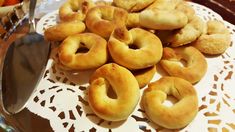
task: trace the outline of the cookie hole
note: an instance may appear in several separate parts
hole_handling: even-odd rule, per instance
[[[134,76],[139,75],[140,75],[145,73],[153,67],[150,67],[148,68],[136,70],[131,71],[133,75],[136,75]]]
[[[109,85],[107,91],[107,96],[112,99],[117,99],[117,95],[115,91],[113,89],[111,85]]]
[[[187,67],[187,61],[183,59],[182,58],[179,62],[179,65],[183,67]]]
[[[179,59],[175,60],[171,60],[172,63],[176,65],[178,65],[182,67],[187,67],[188,65],[187,61],[183,59],[177,60]]]
[[[79,53],[86,53],[90,50],[86,47],[81,46],[81,47],[78,48],[76,52],[76,54]]]
[[[79,9],[75,7],[71,7],[72,12],[79,12],[80,14],[81,11]]]
[[[168,94],[167,99],[163,102],[163,106],[164,105],[168,107],[171,107],[178,102],[178,99],[173,96],[169,95]]]
[[[137,45],[133,44],[131,44],[127,46],[129,47],[129,48],[134,50],[139,49]]]

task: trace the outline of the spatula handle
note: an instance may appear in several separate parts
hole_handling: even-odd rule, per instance
[[[30,0],[29,11],[29,20],[30,28],[30,32],[35,32],[35,24],[34,17],[35,9],[37,1],[38,0]]]

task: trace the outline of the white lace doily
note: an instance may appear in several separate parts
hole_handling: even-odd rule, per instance
[[[27,107],[30,111],[44,118],[48,119],[53,130],[60,132],[71,131],[69,130],[80,131],[87,131],[94,132],[98,131],[102,132],[109,131],[123,131],[127,130],[136,131],[155,131],[166,130],[152,123],[146,118],[144,110],[142,110],[138,104],[135,110],[126,121],[118,122],[107,122],[97,117],[91,110],[87,101],[87,89],[89,76],[92,74],[92,71],[88,71],[76,73],[77,74],[66,73],[59,70],[52,59],[50,59],[47,66],[45,74],[38,87],[32,99],[28,102]],[[235,26],[229,23],[224,21],[224,23],[228,28],[231,33],[232,42],[229,48],[223,55],[212,57],[207,57],[208,65],[208,71],[202,80],[194,86],[198,92],[199,106],[199,111],[195,119],[186,127],[179,131],[222,131],[235,131],[235,77],[234,73],[235,69]],[[222,18],[216,13],[206,7],[194,3],[190,3],[195,10],[197,15],[206,21],[212,19],[222,20]],[[43,33],[44,29],[56,24],[58,15],[57,11],[48,14],[39,21],[36,32]],[[161,76],[157,73],[152,81],[156,80]],[[56,55],[53,50],[51,57],[52,58]],[[144,92],[142,88],[141,93]]]

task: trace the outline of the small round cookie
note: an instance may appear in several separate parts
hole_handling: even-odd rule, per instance
[[[45,30],[44,35],[46,40],[51,41],[61,41],[68,37],[68,36],[80,33],[84,31],[86,27],[84,23],[80,21],[71,21],[73,22],[68,22],[60,23]]]
[[[158,30],[169,30],[178,29],[183,27],[188,23],[188,19],[186,14],[181,11],[177,10],[176,11],[176,6],[182,1],[180,0],[156,0],[155,2],[146,9],[140,13],[139,18],[140,25],[146,28],[148,28]]]
[[[120,27],[115,29],[110,38],[108,42],[108,47],[110,54],[114,61],[115,62],[127,68],[132,70],[137,69],[142,69],[153,66],[154,65],[161,59],[162,55],[162,44],[159,38],[152,33],[149,32],[145,30],[138,28],[134,28],[128,31],[125,27]]]
[[[203,53],[213,55],[220,54],[224,53],[229,46],[231,42],[231,37],[229,31],[224,25],[222,22],[214,20],[211,20],[207,22],[207,33],[200,36],[192,45],[202,52]]]
[[[104,5],[106,6],[101,5],[93,8],[88,11],[86,19],[86,24],[88,28],[91,32],[95,33],[103,37],[108,38],[116,26],[124,26],[126,22],[128,14],[126,11],[120,8]]]
[[[196,91],[192,85],[192,84],[185,80],[180,78],[174,77],[169,77],[165,76],[167,77],[163,77],[155,82],[149,84],[147,89],[144,92],[142,98],[143,106],[147,115],[150,120],[159,125],[166,128],[171,129],[177,129],[182,128],[189,124],[195,117],[198,111],[198,100]],[[163,102],[168,98],[166,97],[170,95],[172,95],[179,101],[170,107],[163,105]]]
[[[196,40],[201,34],[205,34],[207,29],[206,23],[199,17],[195,15],[189,23],[185,26],[174,33],[170,38],[171,47],[177,47],[188,44]]]
[[[137,70],[131,71],[132,73],[135,77],[138,83],[140,88],[142,88],[146,86],[151,81],[153,77],[156,72],[156,67],[155,65],[153,66],[148,68]]]
[[[181,11],[175,10],[166,10],[152,9],[148,9],[141,12],[139,17],[140,25],[146,28],[148,28],[158,30],[169,30],[178,29],[183,27],[187,24],[188,20],[187,16],[183,13]]]
[[[194,16],[193,18],[187,25],[180,29],[176,30],[160,30],[156,32],[156,34],[161,40],[163,44],[169,46],[174,47],[178,47],[184,45],[189,44],[194,41],[201,35],[206,33],[207,28],[206,24],[202,19],[197,16]]]
[[[59,16],[62,21],[83,21],[85,19],[87,11],[94,6],[94,2],[93,4],[92,0],[69,0],[63,4],[59,9]]]
[[[163,56],[160,62],[160,63],[164,70],[166,70],[169,75],[174,76],[182,78],[192,83],[195,83],[199,81],[205,74],[207,70],[207,62],[205,58],[202,53],[195,48],[191,46],[189,47],[174,48],[174,49],[166,47],[163,51]],[[181,60],[186,61],[186,66],[181,66],[180,63]]]
[[[107,5],[112,6],[113,4],[113,2],[109,1],[101,0],[99,0],[94,3],[97,5]]]
[[[181,1],[178,5],[177,3],[176,10],[182,11],[185,15],[186,14],[188,18],[188,21],[191,21],[195,15],[195,12],[193,8],[185,1]]]
[[[129,12],[136,12],[141,10],[145,8],[150,5],[150,4],[154,2],[154,0],[113,0],[114,4],[118,7],[122,8],[128,11]]]
[[[90,86],[88,90],[88,101],[90,106],[95,113],[96,115],[105,120],[110,121],[119,121],[127,119],[129,115],[133,112],[135,108],[138,103],[140,96],[140,92],[139,88],[138,83],[133,75],[129,70],[114,63],[109,63],[111,64],[106,64],[96,70],[92,76],[90,80]],[[115,93],[117,97],[116,98],[112,98],[107,95],[108,91],[111,87]]]
[[[126,26],[129,28],[134,27],[140,27],[139,16],[140,13],[128,13],[128,17],[126,22]]]
[[[148,9],[152,9],[167,10],[174,10],[178,4],[182,2],[182,0],[156,0],[148,7],[146,8]]]
[[[59,53],[59,59],[62,64],[68,68],[72,69],[73,70],[85,70],[97,68],[106,63],[107,59],[107,44],[106,40],[99,36],[95,34],[91,33],[81,33],[83,34],[78,34],[67,37],[62,43],[59,48],[58,55]],[[80,47],[86,48],[90,51],[83,53],[79,53],[78,50]]]

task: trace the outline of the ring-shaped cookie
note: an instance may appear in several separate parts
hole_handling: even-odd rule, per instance
[[[200,51],[195,48],[191,46],[189,47],[174,48],[174,49],[166,47],[163,51],[163,56],[160,62],[160,63],[164,70],[166,70],[169,75],[174,76],[182,78],[192,83],[195,83],[199,81],[205,74],[207,70],[207,62],[204,56]],[[181,60],[186,62],[185,66],[183,66],[179,64]]]
[[[98,1],[97,2],[96,0],[95,5],[107,5],[112,6],[113,4],[113,2],[112,1],[100,0]]]
[[[166,76],[148,85],[148,87],[144,92],[142,98],[142,103],[146,113],[149,119],[155,123],[166,128],[171,129],[178,129],[184,127],[190,123],[194,118],[196,115],[198,111],[198,100],[196,91],[192,85],[192,84],[185,80],[180,78],[174,77],[168,77]],[[172,95],[179,101],[174,104],[174,105],[170,107],[163,105],[163,103],[167,98],[168,95]]]
[[[146,86],[151,81],[153,77],[156,72],[156,67],[154,64],[154,66],[143,69],[132,71],[131,71],[135,77],[138,83],[140,88],[142,88]]]
[[[49,41],[61,41],[68,37],[68,36],[80,33],[84,31],[86,27],[84,23],[80,21],[72,21],[70,22],[66,22],[60,23],[54,26],[47,28],[44,33],[45,39],[47,39]]]
[[[128,13],[128,17],[126,21],[126,25],[128,28],[135,27],[140,27],[139,16],[140,13]]]
[[[146,8],[148,9],[152,9],[167,10],[173,10],[183,1],[181,0],[155,0],[151,5]]]
[[[188,21],[191,21],[195,15],[195,11],[194,10],[191,6],[192,5],[190,5],[185,1],[180,1],[182,2],[178,3],[175,9],[179,11],[181,11],[188,17]]]
[[[121,28],[116,28],[112,34],[108,42],[108,48],[112,58],[113,58],[114,62],[115,62],[129,69],[142,69],[153,66],[154,65],[160,60],[162,56],[162,52],[163,48],[162,49],[162,44],[159,38],[153,34],[145,30],[138,28],[134,28],[128,31],[125,27],[119,27]],[[137,48],[128,48],[132,46],[134,46]]]
[[[226,28],[222,22],[213,20],[211,20],[207,22],[207,33],[200,36],[192,45],[202,52],[203,53],[213,55],[220,54],[224,53],[229,46],[231,42],[231,38],[229,30]]]
[[[162,10],[168,13],[170,13],[170,10],[174,10],[172,11],[178,10],[175,12],[181,11],[179,12],[183,12],[179,14],[185,13],[184,14],[188,17],[188,21],[191,21],[195,14],[195,12],[194,10],[187,2],[179,0],[175,1],[176,0],[171,1],[167,1],[157,0],[146,9]],[[139,27],[140,25],[140,12],[135,12],[133,13],[129,13],[128,16],[127,23],[127,27]],[[170,22],[169,23],[172,27],[172,22]],[[176,17],[173,18],[177,18],[176,15],[172,14]],[[159,16],[159,22],[161,18]],[[164,24],[158,23],[159,24],[163,25]],[[166,16],[165,19],[167,20]],[[167,28],[166,26],[165,29]],[[178,14],[177,12],[176,14]],[[161,17],[163,17],[162,15]],[[143,21],[141,22],[143,23]],[[141,24],[143,25],[145,24]],[[163,28],[162,26],[161,28]],[[163,22],[163,19],[162,20]]]
[[[127,69],[114,63],[109,63],[111,64],[106,64],[96,70],[92,76],[90,80],[90,86],[88,90],[88,101],[93,111],[101,118],[110,121],[119,121],[127,119],[129,115],[133,112],[135,108],[138,103],[140,96],[140,92],[138,84],[135,78],[131,72]],[[111,87],[116,94],[117,98],[112,98],[107,95],[108,91]]]
[[[187,24],[188,20],[187,16],[183,13],[181,11],[173,10],[168,11],[166,10],[150,9],[148,9],[143,11],[140,13],[139,22],[140,20],[140,25],[147,28],[158,30],[170,30],[177,29],[181,28]]]
[[[205,34],[207,29],[206,23],[199,17],[195,15],[189,23],[187,24],[182,28],[174,32],[172,36],[171,35],[169,40],[171,44],[169,45],[172,47],[178,47],[184,45],[189,44],[197,39],[201,34]]]
[[[59,16],[62,21],[83,21],[85,19],[87,11],[94,6],[94,2],[93,4],[92,0],[69,0],[63,4],[59,9]]]
[[[105,5],[99,5],[89,10],[87,14],[86,21],[87,28],[92,32],[97,34],[103,37],[108,38],[116,26],[124,26],[126,22],[128,14],[124,9],[119,8],[111,6]]]
[[[178,0],[156,0],[155,2],[146,9],[144,11],[140,12],[139,19],[140,25],[143,27],[150,28],[148,29],[165,30],[169,30],[178,29],[183,27],[188,23],[188,19],[187,15],[183,12],[178,10],[176,10],[176,6],[178,5],[180,1]]]
[[[129,12],[136,12],[141,10],[145,8],[151,4],[151,2],[152,4],[154,0],[113,0],[114,4],[118,7],[122,8],[128,11]]]
[[[84,70],[96,68],[106,63],[107,59],[107,44],[106,40],[99,36],[95,34],[91,33],[81,33],[83,34],[78,34],[67,37],[62,43],[59,48],[58,55],[59,55],[59,59],[62,64],[68,68],[75,70]],[[89,51],[85,53],[77,53],[77,50],[81,47],[85,47],[90,50]]]

